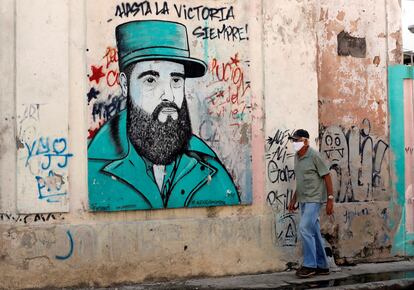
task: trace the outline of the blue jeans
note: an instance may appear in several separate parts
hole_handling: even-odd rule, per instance
[[[319,214],[321,203],[300,203],[301,218],[299,225],[299,232],[302,240],[303,252],[304,259],[303,262],[303,266],[314,268],[318,267],[321,268],[328,268],[328,264],[327,259],[324,248],[322,237],[320,231]]]

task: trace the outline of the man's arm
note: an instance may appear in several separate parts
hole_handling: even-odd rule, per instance
[[[330,174],[327,174],[323,176],[324,181],[326,185],[327,191],[327,200],[326,211],[327,215],[332,215],[333,213],[334,198],[333,193],[333,187],[332,180]]]
[[[291,214],[292,213],[295,211],[295,206],[297,199],[297,194],[296,189],[294,193],[294,194],[291,199],[288,206],[288,210]]]

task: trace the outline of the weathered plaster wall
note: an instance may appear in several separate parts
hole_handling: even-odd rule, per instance
[[[108,213],[102,212],[90,213],[88,208],[87,161],[88,114],[87,107],[87,94],[90,88],[88,76],[90,72],[86,57],[87,39],[85,31],[87,10],[86,1],[78,0],[63,3],[68,11],[61,18],[62,23],[69,23],[64,33],[69,40],[66,48],[69,66],[59,67],[69,78],[67,95],[54,96],[52,91],[45,91],[48,97],[69,101],[69,108],[62,106],[59,112],[69,111],[69,122],[63,122],[58,118],[48,122],[49,127],[69,125],[68,148],[64,153],[71,154],[68,161],[68,210],[54,210],[41,214],[42,210],[36,210],[39,205],[33,204],[29,213],[19,210],[15,184],[22,169],[16,171],[16,151],[28,149],[16,147],[15,114],[15,54],[39,57],[39,61],[51,66],[56,65],[48,63],[49,56],[40,54],[30,55],[31,51],[16,51],[14,46],[17,22],[22,20],[15,11],[22,8],[24,1],[1,1],[2,26],[10,28],[0,35],[6,44],[2,48],[1,68],[8,72],[2,82],[2,103],[8,113],[1,121],[2,128],[10,128],[2,131],[2,147],[1,174],[0,257],[1,287],[14,288],[75,285],[80,283],[106,285],[119,282],[201,275],[220,275],[284,269],[285,261],[278,258],[280,251],[273,242],[273,216],[266,213],[264,190],[264,169],[262,157],[264,153],[262,85],[262,51],[261,2],[244,2],[248,27],[251,40],[242,44],[250,63],[244,65],[249,71],[252,94],[251,124],[252,128],[251,144],[253,189],[251,199],[255,202],[250,206],[243,206],[120,212]],[[64,6],[56,7],[47,1],[30,3],[31,17],[36,19],[36,10],[49,12],[55,21],[57,14]],[[37,25],[48,31],[52,19],[46,17],[37,19]],[[238,5],[237,3],[212,1],[209,5],[215,7]],[[36,82],[36,70],[32,68],[33,75],[26,76],[27,82],[34,86]],[[28,186],[28,194],[36,192],[37,187]],[[49,111],[41,109],[40,119]],[[20,40],[28,36],[20,30]],[[35,163],[40,166],[46,156]],[[19,71],[24,70],[24,64],[19,64]],[[37,67],[47,71],[47,65]],[[231,152],[236,153],[238,148],[232,148]],[[224,55],[222,61],[228,61]]]
[[[337,206],[335,215],[336,227],[330,227],[331,240],[337,254],[342,257],[365,258],[390,254],[395,227],[389,227],[390,220],[399,217],[400,211],[394,211],[395,216],[391,215],[389,204],[393,197],[389,189],[389,159],[392,154],[389,150],[388,113],[387,100],[387,65],[401,62],[400,8],[398,1],[353,1],[345,3],[326,1],[321,1],[319,9],[318,32],[318,81],[320,144],[321,152],[329,164],[334,181]]]
[[[69,49],[68,41],[69,21],[69,1],[53,2],[39,0],[36,5],[49,7],[34,14],[31,7],[23,1],[16,1],[15,28],[15,48],[16,54],[15,63],[16,67],[15,77],[16,131],[16,140],[18,144],[17,157],[17,183],[16,206],[18,211],[22,213],[43,212],[68,212],[69,205],[67,192],[69,187],[68,172],[68,161],[72,156],[68,148],[68,134],[69,72]],[[29,188],[35,188],[36,194],[29,194]],[[46,18],[46,24],[38,20]],[[45,47],[45,43],[51,43]]]
[[[0,287],[13,288],[54,286],[60,287],[82,283],[88,285],[107,285],[119,282],[203,275],[207,276],[284,270],[286,262],[295,260],[297,214],[287,214],[287,203],[294,189],[293,153],[287,138],[295,129],[306,128],[310,131],[312,144],[326,150],[349,152],[353,159],[337,159],[332,172],[336,178],[337,205],[334,222],[325,228],[339,257],[378,257],[381,251],[387,253],[395,228],[387,226],[389,219],[388,204],[392,197],[387,186],[388,178],[389,151],[384,145],[388,145],[386,91],[386,64],[399,61],[399,9],[397,1],[353,3],[342,6],[326,1],[208,1],[210,7],[242,6],[248,26],[249,40],[241,46],[249,61],[247,66],[251,89],[251,107],[252,204],[244,206],[169,209],[163,210],[104,212],[89,212],[88,197],[87,142],[90,126],[90,112],[87,106],[90,66],[87,51],[87,15],[91,13],[85,0],[71,0],[52,5],[52,0],[31,3],[30,10],[25,1],[1,0],[0,5],[0,26],[9,28],[0,34],[0,65],[3,76],[0,80],[2,114],[0,140]],[[57,112],[68,115],[67,122],[54,118],[41,126],[42,130],[68,127],[67,148],[61,154],[70,154],[67,171],[68,196],[58,209],[37,210],[39,204],[26,202],[28,212],[17,206],[24,196],[18,194],[19,173],[26,168],[24,159],[17,159],[16,152],[26,149],[18,142],[17,94],[31,100],[29,94],[38,80],[36,68],[43,73],[57,63],[68,66],[51,69],[64,75],[53,75],[43,84],[65,82],[59,77],[68,76],[67,94],[54,95],[52,88],[42,86],[46,101],[39,102],[41,108],[48,100],[68,102],[69,107],[55,105]],[[30,37],[30,28],[22,29],[22,11],[46,31],[54,21],[59,22],[68,40],[64,50],[65,58],[57,59],[30,49],[24,50],[24,37]],[[366,38],[366,57],[344,56],[337,55],[337,36],[343,30],[353,37]],[[24,66],[31,66],[30,56],[38,58],[37,67],[30,70],[31,74],[24,75]],[[222,62],[227,61],[226,53],[233,56],[231,46],[223,41]],[[23,81],[22,76],[28,81],[24,95],[16,86]],[[233,156],[237,156],[238,148],[224,148]],[[325,148],[340,141],[341,148]],[[332,143],[322,143],[331,133]],[[55,134],[51,140],[61,139],[63,134]],[[40,119],[50,111],[41,109]],[[194,5],[194,1],[177,1],[189,5]],[[15,62],[23,56],[28,57],[25,62]],[[30,192],[37,191],[37,187],[27,186]],[[37,156],[37,166],[45,160]],[[54,47],[53,41],[47,41],[53,52]],[[16,50],[17,38],[22,40]],[[26,100],[23,104],[37,105]]]
[[[15,211],[15,204],[14,204],[16,188],[15,175],[9,172],[16,172],[16,141],[14,132],[16,127],[15,116],[15,102],[13,97],[15,89],[15,64],[14,28],[14,1],[2,1],[0,6],[2,18],[3,27],[10,27],[10,33],[1,33],[0,37],[3,44],[0,48],[0,59],[3,69],[8,72],[0,79],[1,94],[0,103],[2,109],[2,116],[0,119],[0,168],[1,172],[0,177],[1,180],[0,185],[0,209],[4,212],[8,210]]]
[[[312,146],[315,146],[318,135],[317,96],[317,60],[316,49],[317,45],[316,30],[316,9],[312,1],[265,1],[263,18],[264,36],[264,78],[265,86],[264,90],[266,119],[265,135],[266,203],[275,217],[274,231],[276,244],[285,250],[283,252],[286,259],[294,256],[298,239],[297,231],[298,221],[298,212],[289,213],[287,207],[295,189],[295,180],[293,164],[294,153],[288,138],[296,129],[305,128],[310,132]]]

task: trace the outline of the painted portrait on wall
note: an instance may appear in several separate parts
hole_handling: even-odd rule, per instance
[[[90,13],[97,16],[106,15],[108,19],[99,22],[89,21],[87,48],[89,90],[87,96],[89,113],[88,160],[88,186],[90,211],[109,211],[238,205],[251,203],[251,141],[249,107],[250,98],[249,93],[248,68],[239,56],[247,55],[247,35],[243,40],[242,29],[247,30],[247,26],[233,26],[225,24],[223,30],[237,31],[236,37],[222,32],[221,42],[199,34],[206,31],[202,17],[195,21],[184,4],[173,4],[173,14],[167,3],[147,2],[146,13],[131,13],[133,5],[127,6],[123,3],[113,2],[102,8],[103,14],[96,13],[96,6]],[[235,8],[231,6],[221,15],[223,22],[235,20]],[[233,48],[229,62],[226,58],[226,45]],[[204,16],[220,9],[207,7]],[[155,17],[151,5],[157,10],[162,17]],[[178,13],[179,9],[186,9],[187,17]],[[197,58],[192,52],[200,50]],[[225,59],[221,60],[222,49]]]

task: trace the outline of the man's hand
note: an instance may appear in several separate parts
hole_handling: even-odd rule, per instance
[[[333,187],[332,180],[330,174],[326,174],[328,175],[323,176],[324,182],[325,180],[326,187],[328,194],[328,198],[326,206],[326,213],[327,215],[331,215],[333,214],[334,200],[332,197],[333,197]],[[329,198],[330,197],[332,198]]]
[[[295,212],[296,196],[296,192],[295,192],[289,203],[288,207],[288,211],[291,213]]]
[[[328,199],[326,206],[326,214],[328,215],[332,215],[334,211],[333,209],[334,207],[334,203],[333,199]]]

